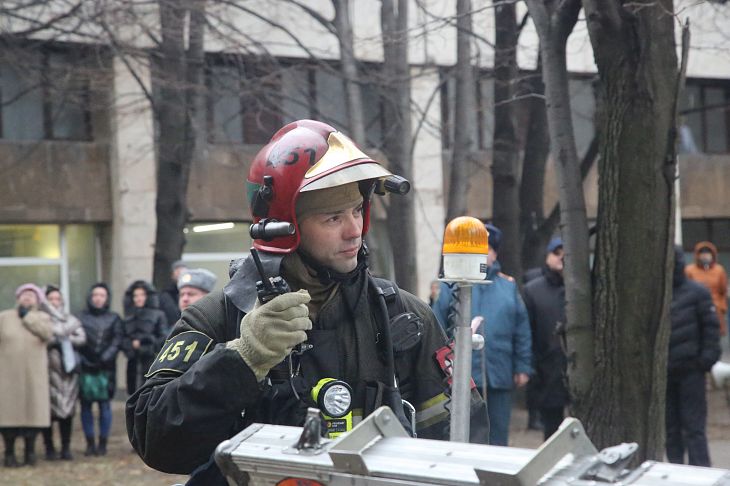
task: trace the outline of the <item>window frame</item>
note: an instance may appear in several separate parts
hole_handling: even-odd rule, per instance
[[[85,46],[58,43],[48,44],[42,44],[35,42],[24,42],[22,43],[9,43],[4,46],[8,51],[16,49],[21,53],[26,50],[33,51],[38,51],[38,68],[40,72],[40,78],[39,85],[32,88],[40,90],[41,106],[41,120],[43,137],[39,139],[16,139],[5,136],[5,127],[2,121],[2,116],[4,105],[0,102],[0,140],[11,142],[18,141],[54,141],[77,142],[94,142],[94,135],[91,113],[91,79],[87,72],[76,79],[80,82],[80,100],[83,124],[83,135],[79,137],[62,137],[57,135],[54,129],[52,88],[54,79],[51,58],[54,54],[66,55],[72,59],[72,63],[66,64],[73,73],[73,76],[78,76],[78,67],[86,65],[89,54],[89,48]]]
[[[682,102],[685,102],[684,96],[687,94],[687,89],[691,87],[697,88],[699,92],[699,106],[694,108],[687,108],[679,111],[679,115],[684,116],[696,114],[700,117],[700,127],[701,133],[693,134],[695,143],[703,154],[720,155],[730,153],[730,80],[720,79],[698,78],[688,78],[686,81]],[[709,111],[724,108],[725,130],[725,147],[723,151],[710,151],[708,148],[708,124],[707,115]],[[724,103],[706,106],[706,90],[709,88],[720,88],[724,93]]]

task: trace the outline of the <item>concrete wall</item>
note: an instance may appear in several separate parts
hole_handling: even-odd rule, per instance
[[[250,219],[245,184],[251,162],[260,147],[244,145],[209,145],[201,159],[195,161],[192,166],[188,190],[188,203],[192,221],[228,221],[245,220]]]
[[[112,220],[112,207],[110,191],[108,145],[100,143],[46,141],[20,142],[0,141],[0,221],[4,223],[35,223],[104,222]]]
[[[680,174],[680,186],[682,218],[686,219],[707,218],[730,218],[730,192],[727,187],[730,182],[730,155],[717,156],[699,155],[681,155],[679,168]]]
[[[125,289],[135,279],[151,280],[156,226],[155,204],[156,198],[156,163],[154,145],[154,127],[152,110],[140,86],[120,59],[114,61],[114,104],[111,110],[111,126],[112,140],[110,154],[111,178],[111,194],[113,213],[111,232],[111,289],[116,298],[114,303],[118,305]],[[143,65],[136,65],[135,70],[142,80],[149,80],[149,74]]]

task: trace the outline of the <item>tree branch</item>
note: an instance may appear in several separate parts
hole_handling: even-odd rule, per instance
[[[297,0],[284,0],[297,6],[303,10],[316,20],[333,35],[337,35],[336,29],[332,20],[327,19],[323,16],[317,11],[306,5],[302,3]]]
[[[581,179],[585,180],[593,165],[597,158],[599,145],[598,144],[598,138],[595,134],[580,164],[580,169]],[[558,224],[560,220],[560,205],[558,201],[551,210],[548,216],[540,225],[537,231],[540,233],[552,233],[554,229]]]

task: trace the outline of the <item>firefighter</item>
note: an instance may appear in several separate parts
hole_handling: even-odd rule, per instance
[[[251,256],[231,264],[231,279],[222,291],[213,292],[185,310],[148,373],[145,385],[126,402],[127,429],[132,445],[147,464],[166,473],[191,474],[190,484],[226,484],[212,457],[215,447],[253,422],[302,426],[312,393],[331,381],[344,382],[352,393],[350,410],[354,424],[383,404],[391,406],[407,428],[401,398],[413,404],[418,437],[446,439],[449,432],[448,396],[445,392],[446,366],[435,358],[447,341],[428,305],[388,281],[373,278],[368,271],[367,250],[363,242],[370,220],[370,198],[378,183],[392,174],[357,148],[351,140],[325,123],[302,119],[282,127],[253,160],[248,177],[248,195],[255,224],[273,220],[293,223],[295,234],[273,239],[253,240],[266,276],[282,276],[292,290],[261,305],[255,284],[263,279]],[[486,443],[485,406],[473,389],[471,441]],[[383,337],[396,333],[396,323],[407,321],[417,332],[398,346]]]

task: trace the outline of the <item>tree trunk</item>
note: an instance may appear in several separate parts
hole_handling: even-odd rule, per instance
[[[386,0],[382,0],[381,16],[384,56],[385,139],[384,148],[391,171],[413,182],[411,143],[410,76],[408,60],[408,0]],[[387,223],[393,256],[396,280],[400,287],[413,292],[417,291],[417,273],[415,219],[415,196],[412,191],[404,197],[392,196],[389,206]]]
[[[528,82],[530,97],[528,102],[529,108],[529,123],[526,138],[521,181],[519,194],[520,200],[520,228],[522,259],[522,266],[524,270],[544,265],[544,249],[556,227],[545,228],[544,205],[543,206],[545,169],[550,147],[546,109],[544,97],[544,85],[542,81],[542,65],[538,62],[538,70]]]
[[[594,297],[596,348],[596,372],[592,387],[577,402],[576,412],[584,421],[593,440],[600,447],[624,441],[634,441],[640,444],[638,461],[662,459],[668,328],[667,324],[672,272],[672,208],[674,165],[667,158],[668,141],[673,128],[673,99],[677,74],[672,0],[621,5],[584,0],[584,6],[600,77],[599,102],[600,109],[599,128],[600,138],[598,231],[593,279],[596,292]]]
[[[360,85],[358,83],[358,69],[354,51],[354,43],[350,12],[350,0],[333,0],[335,11],[334,25],[336,30],[340,49],[341,68],[344,79],[348,118],[348,124],[349,134],[356,143],[365,148],[367,144]]]
[[[517,72],[516,50],[518,37],[516,19],[516,8],[514,3],[501,3],[495,7],[495,21],[496,33],[495,37],[494,124],[493,161],[491,169],[493,180],[493,193],[492,216],[493,222],[503,233],[499,258],[503,271],[520,280],[522,270],[520,244],[519,203],[518,146],[515,131],[515,91]]]
[[[581,5],[577,0],[567,0],[559,4],[547,3],[540,0],[526,0],[539,36],[542,60],[551,148],[556,167],[559,190],[561,232],[564,244],[565,262],[563,274],[566,291],[566,321],[564,331],[568,360],[568,378],[570,390],[575,402],[579,402],[591,386],[594,366],[593,349],[591,285],[589,265],[589,244],[587,220],[580,168],[575,143],[571,112],[566,59],[566,41],[575,24]]]
[[[475,88],[473,70],[471,63],[471,35],[472,30],[471,9],[471,0],[457,0],[457,46],[456,79],[454,129],[454,139],[450,175],[450,188],[447,201],[446,223],[457,217],[466,215],[467,209],[467,196],[469,189],[469,175],[468,166],[473,144],[471,127],[472,121],[470,115],[474,110]]]
[[[189,176],[197,138],[193,121],[202,83],[203,64],[204,0],[187,3],[159,1],[159,8],[162,39],[157,57],[152,81],[159,87],[159,101],[156,112],[159,130],[158,146],[157,199],[156,205],[157,223],[154,263],[153,282],[159,288],[167,286],[170,280],[170,268],[172,263],[181,257],[185,241],[183,230],[188,218],[188,208],[186,199]],[[188,48],[186,54],[185,24],[186,14],[190,14]]]

